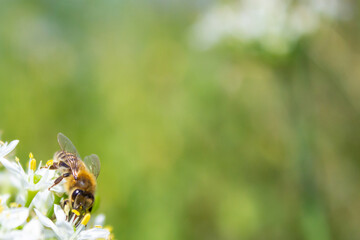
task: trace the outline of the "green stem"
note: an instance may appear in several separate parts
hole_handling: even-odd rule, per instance
[[[25,207],[29,207],[33,199],[38,192],[39,191],[34,191],[28,190],[25,204]]]
[[[56,194],[53,194],[54,198],[54,202],[52,206],[48,211],[46,215],[48,218],[51,218],[54,213],[54,204],[60,204],[60,201],[62,197],[60,197]]]

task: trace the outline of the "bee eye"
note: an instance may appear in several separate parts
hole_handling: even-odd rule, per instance
[[[94,195],[90,193],[89,193],[85,196],[92,201],[94,201]]]
[[[74,190],[74,192],[72,194],[72,200],[75,200],[78,195],[83,193],[83,191],[79,189],[78,189]]]

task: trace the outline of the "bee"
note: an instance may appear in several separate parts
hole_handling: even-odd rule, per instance
[[[96,180],[100,172],[100,164],[99,157],[95,154],[85,157],[83,161],[71,141],[63,133],[58,133],[57,139],[61,149],[55,153],[53,163],[47,168],[59,171],[61,175],[55,179],[54,184],[48,188],[50,189],[58,184],[64,179],[66,180],[64,186],[69,198],[62,203],[63,208],[67,207],[70,215],[71,213],[69,207],[73,210],[75,210],[82,216],[86,213],[90,213],[95,200],[94,196],[96,189]]]

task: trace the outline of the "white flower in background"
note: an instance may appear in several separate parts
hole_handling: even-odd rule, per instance
[[[47,239],[73,240],[94,239],[111,239],[112,233],[107,229],[101,228],[104,222],[105,216],[101,214],[96,217],[90,222],[90,213],[86,214],[82,219],[78,219],[79,213],[73,209],[72,219],[67,219],[64,211],[58,204],[64,191],[62,184],[52,188],[53,192],[47,189],[53,184],[57,172],[46,168],[41,168],[41,161],[37,169],[36,167],[36,160],[31,152],[29,156],[29,162],[27,171],[24,170],[17,158],[16,161],[11,161],[6,158],[14,149],[18,143],[18,139],[9,143],[0,142],[0,162],[8,172],[0,172],[0,177],[8,181],[0,181],[0,190],[1,188],[0,197],[0,239],[4,240],[11,239],[19,240],[24,239],[36,240]],[[10,183],[14,188],[10,191],[11,188],[3,188],[3,185],[9,185]],[[16,194],[9,194],[14,189],[17,190]],[[9,193],[1,194],[7,190],[9,190]],[[16,202],[9,202],[14,200]]]
[[[192,40],[195,46],[202,49],[208,49],[220,43],[223,39],[230,38],[237,39],[246,43],[257,42],[265,49],[270,52],[283,54],[288,52],[294,42],[302,37],[315,32],[320,26],[324,18],[337,20],[349,18],[350,14],[350,8],[347,0],[302,0],[298,1],[284,0],[242,0],[231,3],[215,5],[203,14],[193,27],[191,35]]]
[[[9,230],[14,229],[25,223],[27,218],[28,218],[29,213],[29,209],[24,207],[19,207],[21,208],[12,208],[0,209],[0,239],[2,239],[1,237],[1,233]]]
[[[9,172],[5,171],[1,171],[3,172],[0,172],[0,180],[1,186],[0,191],[0,195],[11,191],[15,186],[13,186],[13,181],[11,180],[12,176]],[[1,163],[0,165],[0,170],[1,168]]]
[[[43,239],[43,233],[42,235],[43,227],[38,219],[33,219],[28,223],[26,223],[22,229],[23,230],[13,230],[4,234],[5,235],[0,236],[1,239],[6,240],[24,240],[22,239],[31,240],[36,240]]]
[[[10,198],[10,194],[3,194],[5,195],[0,195],[0,213],[5,209],[7,209],[8,208],[6,204],[7,204],[8,199]]]

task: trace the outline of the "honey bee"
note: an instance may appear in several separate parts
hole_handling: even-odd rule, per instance
[[[69,198],[62,203],[63,208],[67,207],[77,211],[80,215],[84,215],[86,213],[91,212],[94,201],[94,196],[96,189],[96,180],[100,172],[100,162],[98,156],[94,154],[85,157],[83,162],[80,157],[76,149],[72,143],[64,134],[58,133],[57,137],[61,150],[55,153],[53,163],[47,168],[57,170],[62,174],[55,179],[54,183],[49,189],[59,184],[63,179],[67,179],[64,185]],[[68,214],[71,214],[70,209]]]

